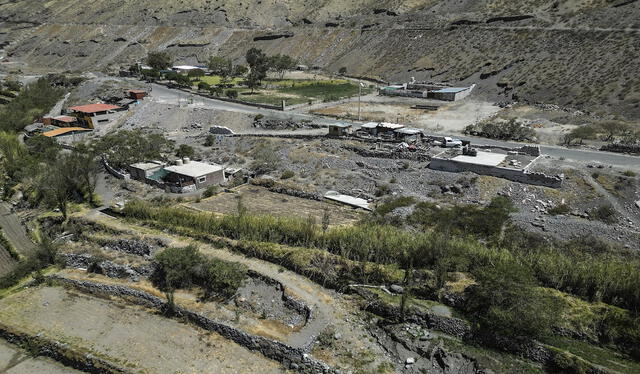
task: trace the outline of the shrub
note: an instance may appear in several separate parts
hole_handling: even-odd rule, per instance
[[[623,172],[623,175],[629,177],[634,177],[638,174],[637,173],[631,170],[627,170]]]
[[[617,222],[616,212],[614,208],[610,205],[604,204],[593,210],[590,215],[593,218],[601,221],[605,223],[611,224]]]
[[[374,212],[376,215],[383,216],[389,213],[398,208],[403,207],[409,206],[415,203],[415,198],[411,197],[402,196],[397,198],[386,201],[377,207]]]
[[[216,186],[210,186],[203,192],[202,196],[203,198],[207,198],[212,196],[216,194],[218,191],[218,187]]]
[[[205,140],[204,146],[210,147],[214,145],[216,140],[216,137],[213,135],[207,135],[206,139]]]
[[[226,96],[229,98],[233,99],[237,99],[238,97],[238,92],[239,91],[230,89],[226,91]]]
[[[581,359],[570,353],[562,351],[554,352],[551,362],[548,365],[551,370],[551,372],[561,374],[586,374],[589,368],[587,364]]]
[[[295,176],[295,172],[294,172],[290,170],[286,170],[282,173],[281,178],[282,179],[289,179]]]
[[[548,210],[548,213],[552,215],[566,215],[570,213],[571,209],[569,205],[567,204],[560,204]]]
[[[210,90],[211,86],[208,83],[204,82],[199,82],[198,85],[198,89],[204,91]]]
[[[381,197],[390,193],[391,190],[389,186],[385,184],[379,186],[378,187],[375,193],[375,196],[380,197]]]
[[[188,157],[190,158],[194,156],[195,152],[194,148],[186,144],[181,144],[178,148],[176,152],[176,156],[181,158]]]

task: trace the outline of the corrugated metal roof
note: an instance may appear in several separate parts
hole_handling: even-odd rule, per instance
[[[468,87],[452,87],[450,88],[446,88],[435,91],[433,92],[438,93],[456,93],[468,90],[470,88]]]
[[[373,129],[378,127],[378,123],[376,122],[369,122],[361,125],[361,128],[368,129]]]
[[[70,107],[69,109],[73,111],[85,113],[93,113],[106,111],[111,110],[121,109],[122,108],[116,105],[97,103],[96,104],[92,104],[80,106]]]
[[[328,126],[343,128],[348,128],[352,126],[351,124],[339,123],[335,123]]]
[[[72,132],[80,132],[93,131],[90,129],[88,129],[80,127],[62,127],[64,128],[60,128],[53,130],[45,132],[41,135],[43,135],[47,137],[54,137],[62,135],[65,135]]]

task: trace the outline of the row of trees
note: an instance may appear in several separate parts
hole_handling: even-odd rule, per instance
[[[267,73],[270,71],[277,73],[282,79],[286,72],[294,68],[297,64],[296,60],[287,55],[279,54],[271,56],[267,56],[262,50],[256,48],[252,48],[247,51],[245,56],[248,66],[242,65],[234,65],[231,59],[218,56],[211,56],[207,62],[207,66],[211,73],[221,77],[220,87],[224,87],[228,86],[232,78],[245,77],[244,84],[253,90],[261,85],[263,80],[267,77]],[[169,69],[172,65],[172,58],[167,52],[150,52],[147,57],[146,62],[154,71],[145,71],[144,74],[151,77],[159,77],[159,71]],[[181,74],[173,73],[165,73],[165,79],[174,80],[179,84],[190,85],[192,78],[197,78],[202,76],[206,73],[199,69],[194,69],[185,76]],[[207,87],[201,87],[202,90]]]
[[[28,85],[21,89],[20,93],[7,104],[0,108],[0,131],[13,132],[20,131],[26,126],[30,124],[37,118],[47,113],[63,95],[63,90],[59,88],[54,87],[47,78],[40,78],[35,82]],[[12,88],[18,88],[17,86]]]

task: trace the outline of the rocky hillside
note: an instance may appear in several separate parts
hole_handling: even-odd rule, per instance
[[[126,2],[111,0],[54,0],[44,3],[27,0],[0,0],[0,49],[6,67],[24,66],[10,62],[24,62],[33,70],[97,70],[114,69],[141,59],[151,50],[166,49],[182,63],[200,63],[213,54],[230,55],[240,62],[247,48],[256,46],[272,53],[286,53],[296,57],[303,63],[333,71],[345,66],[351,74],[393,80],[413,78],[478,84],[482,92],[494,99],[511,98],[570,106],[601,114],[618,114],[634,120],[640,117],[640,0],[462,0],[453,2],[446,0],[324,0],[311,2],[299,0],[262,0],[247,2],[218,0],[169,1],[165,0]]]

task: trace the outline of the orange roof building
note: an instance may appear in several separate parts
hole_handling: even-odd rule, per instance
[[[42,135],[47,137],[51,137],[51,138],[60,136],[71,135],[78,133],[82,133],[84,132],[91,131],[92,130],[80,127],[64,127],[45,132],[42,133]]]
[[[80,113],[89,114],[98,114],[103,112],[107,112],[113,110],[118,110],[123,108],[116,105],[98,103],[92,104],[87,105],[70,107],[69,110]]]

